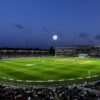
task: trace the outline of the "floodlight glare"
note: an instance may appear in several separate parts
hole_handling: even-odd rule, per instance
[[[58,36],[57,35],[53,35],[53,40],[57,41],[56,40],[58,39]]]

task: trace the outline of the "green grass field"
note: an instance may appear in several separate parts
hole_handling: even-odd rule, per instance
[[[100,73],[100,59],[88,58],[19,58],[21,59],[5,60],[0,60],[0,80],[3,81],[11,81],[9,82],[18,81],[29,81],[27,82],[40,81],[57,80],[65,79],[69,79],[69,80],[73,78],[73,79],[84,78],[89,77],[89,70],[90,72],[91,77],[95,77],[97,74],[99,77]]]

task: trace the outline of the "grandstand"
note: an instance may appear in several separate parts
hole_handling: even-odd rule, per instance
[[[0,58],[3,58],[1,57],[5,58],[9,57],[7,58],[20,57],[31,57],[35,56],[33,57],[38,56],[48,56],[49,54],[49,50],[44,50],[46,49],[42,50],[44,49],[32,49],[18,48],[14,49],[10,48],[9,49],[5,48],[1,48],[0,51]]]
[[[90,46],[75,46],[63,47],[59,47],[55,49],[55,55],[58,56],[74,56],[78,57],[79,54],[88,54],[89,57],[100,57],[100,46],[94,46],[88,45]]]

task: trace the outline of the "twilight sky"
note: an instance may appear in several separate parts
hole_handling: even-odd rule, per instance
[[[56,42],[56,46],[78,45],[90,44],[99,45],[100,43],[100,0],[0,0],[0,47],[34,47],[47,48],[51,46],[53,44],[52,37],[53,33],[58,35],[58,39]]]

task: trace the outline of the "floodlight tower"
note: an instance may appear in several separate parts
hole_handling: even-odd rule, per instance
[[[51,53],[54,57],[55,53],[56,42],[58,39],[58,34],[61,34],[58,32],[55,33],[51,31],[47,28],[45,27],[41,27],[44,28],[42,29],[52,34],[52,45],[50,49],[50,55]]]
[[[53,35],[52,37],[53,41],[53,55],[55,55],[55,52],[56,42],[58,39],[58,35],[54,34]]]
[[[58,35],[54,34],[52,37],[53,41],[53,48],[55,48],[55,44],[58,38]]]

